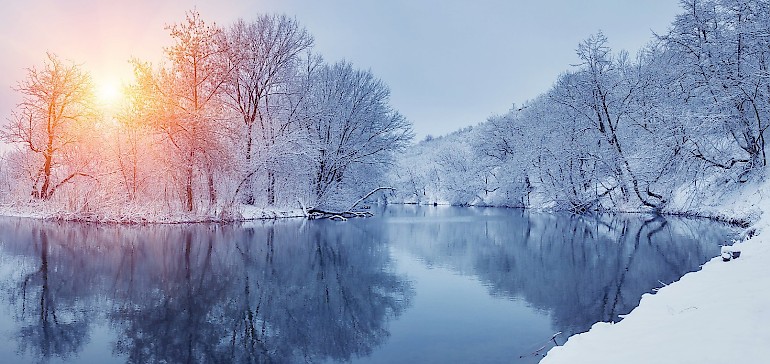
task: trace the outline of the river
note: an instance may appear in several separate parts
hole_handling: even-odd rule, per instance
[[[634,214],[573,215],[566,213],[542,213],[515,209],[412,206],[376,208],[375,217],[342,222],[295,219],[255,221],[229,225],[199,224],[128,226],[0,218],[0,361],[19,363],[55,362],[88,363],[294,363],[298,362],[423,363],[536,363],[551,346],[563,344],[569,335],[585,331],[598,321],[617,321],[639,304],[642,295],[672,282],[719,254],[719,247],[733,237],[737,230],[714,221]]]

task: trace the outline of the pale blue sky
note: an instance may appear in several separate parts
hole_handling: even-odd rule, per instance
[[[513,103],[520,104],[547,90],[561,73],[578,61],[574,51],[580,41],[602,29],[614,50],[625,49],[634,53],[651,39],[652,31],[664,33],[679,10],[678,0],[570,1],[566,0],[514,1],[491,0],[453,1],[254,0],[226,1],[187,0],[167,2],[151,0],[117,1],[77,0],[41,0],[5,1],[0,18],[0,45],[4,57],[0,57],[0,114],[5,121],[17,99],[10,87],[23,77],[23,68],[41,63],[47,50],[82,64],[97,80],[126,78],[130,69],[126,61],[131,57],[157,61],[169,39],[163,25],[182,21],[185,11],[195,6],[204,18],[224,25],[238,18],[253,19],[258,13],[275,12],[295,16],[315,37],[317,50],[330,62],[345,59],[360,68],[369,69],[391,87],[391,104],[412,122],[419,139],[428,134],[442,135],[462,127],[479,123],[491,115],[505,113]]]

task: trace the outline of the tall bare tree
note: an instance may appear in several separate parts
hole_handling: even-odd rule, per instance
[[[770,124],[770,84],[768,80],[768,60],[770,56],[770,23],[767,16],[770,4],[766,1],[722,0],[684,0],[680,2],[684,11],[676,17],[669,32],[660,37],[675,60],[673,67],[680,76],[679,86],[682,96],[681,104],[690,108],[697,121],[701,120],[700,130],[716,130],[716,135],[706,135],[696,146],[693,155],[711,166],[726,170],[741,167],[742,175],[766,165],[765,132]],[[721,143],[725,134],[732,140],[726,147],[710,147]]]
[[[51,198],[59,187],[69,182],[77,176],[85,176],[81,163],[70,164],[65,162],[66,155],[73,152],[81,142],[90,142],[83,139],[86,131],[95,119],[93,87],[90,75],[75,64],[63,61],[54,54],[48,53],[44,68],[31,67],[27,71],[27,76],[13,89],[22,95],[22,100],[13,113],[10,122],[2,131],[2,138],[8,142],[19,143],[31,153],[32,162],[36,169],[31,175],[33,181],[32,194],[35,198],[46,200]]]
[[[410,123],[389,105],[389,89],[369,71],[356,70],[349,63],[341,62],[333,65],[327,65],[321,68],[314,88],[313,97],[317,110],[310,119],[307,127],[314,141],[317,152],[314,168],[314,188],[316,203],[320,205],[332,204],[331,197],[344,199],[346,194],[341,188],[346,186],[355,189],[366,189],[371,187],[371,183],[377,182],[377,175],[384,172],[392,161],[395,153],[404,149],[413,136]],[[358,193],[363,191],[350,191]]]
[[[226,61],[225,45],[223,41],[223,30],[215,25],[207,25],[198,12],[188,12],[185,22],[168,27],[175,44],[165,50],[171,65],[159,71],[156,76],[156,89],[166,110],[162,118],[158,118],[156,126],[167,138],[171,149],[175,152],[182,174],[182,181],[185,210],[192,211],[194,207],[194,184],[197,171],[206,181],[209,203],[213,205],[216,200],[216,192],[214,180],[216,161],[223,162],[222,158],[225,154],[221,144],[225,115],[221,98],[224,84],[228,79],[230,70]]]
[[[578,47],[577,52],[583,63],[573,77],[564,77],[564,81],[555,90],[553,99],[571,109],[586,120],[595,130],[599,145],[603,143],[609,148],[604,150],[607,158],[621,181],[628,182],[634,194],[643,205],[655,208],[665,203],[663,196],[650,190],[649,184],[643,189],[631,163],[622,136],[627,131],[630,120],[629,111],[631,100],[638,88],[626,72],[630,69],[627,53],[622,52],[617,57],[613,57],[605,36],[600,32],[583,41]],[[625,184],[620,185],[623,197],[630,196],[632,192],[627,190]]]
[[[227,32],[228,56],[234,71],[227,85],[227,93],[230,107],[236,111],[243,123],[244,130],[243,153],[246,164],[245,175],[250,179],[255,175],[257,166],[266,168],[267,176],[267,205],[276,204],[276,176],[280,154],[278,148],[279,140],[289,132],[289,125],[293,120],[287,116],[286,99],[293,90],[292,83],[296,82],[301,56],[313,46],[313,38],[295,19],[282,15],[262,15],[256,21],[250,22],[240,20],[231,26]],[[246,192],[246,203],[254,204],[253,188],[249,187]],[[255,147],[256,141],[259,147]]]

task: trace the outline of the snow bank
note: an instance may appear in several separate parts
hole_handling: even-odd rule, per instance
[[[764,243],[764,237],[752,239],[739,245],[742,251],[740,258],[727,262],[718,257],[707,263],[700,272],[689,273],[679,281],[662,289],[655,295],[645,295],[638,307],[618,324],[596,323],[589,332],[571,337],[565,345],[551,349],[541,363],[546,364],[561,363],[764,363],[770,360],[770,270],[770,244]]]
[[[246,205],[237,205],[232,212],[226,215],[218,211],[214,211],[206,213],[189,213],[180,211],[170,212],[163,212],[155,211],[151,207],[127,205],[111,210],[105,210],[97,212],[84,211],[70,212],[65,209],[40,203],[31,202],[24,204],[0,204],[0,216],[17,217],[56,220],[127,224],[168,223],[226,222],[271,219],[305,217],[304,211],[300,209],[263,208]]]
[[[284,210],[260,208],[246,205],[242,205],[240,208],[240,212],[243,220],[275,219],[280,218],[305,217],[305,213],[303,210],[299,209]]]
[[[659,290],[657,294],[643,296],[639,306],[619,323],[597,323],[588,332],[572,336],[564,346],[554,347],[540,363],[547,364],[566,363],[770,363],[770,263],[770,216],[764,211],[770,211],[770,198],[764,198],[770,184],[764,183],[735,198],[739,203],[724,207],[721,213],[728,217],[737,215],[756,216],[755,211],[763,212],[762,219],[753,226],[760,235],[733,246],[742,252],[739,258],[725,262],[719,256],[706,263],[700,271],[687,274],[678,281]]]
[[[770,183],[759,180],[742,183],[728,183],[723,181],[715,184],[709,188],[699,190],[691,186],[683,186],[674,193],[671,200],[664,209],[663,213],[689,215],[706,217],[728,222],[744,223],[749,222],[756,222],[764,211],[770,210],[770,205],[765,208],[761,205],[770,199]]]

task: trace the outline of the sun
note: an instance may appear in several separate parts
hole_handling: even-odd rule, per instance
[[[123,97],[121,85],[117,80],[102,80],[97,83],[95,90],[96,99],[101,106],[108,109],[114,108]]]

